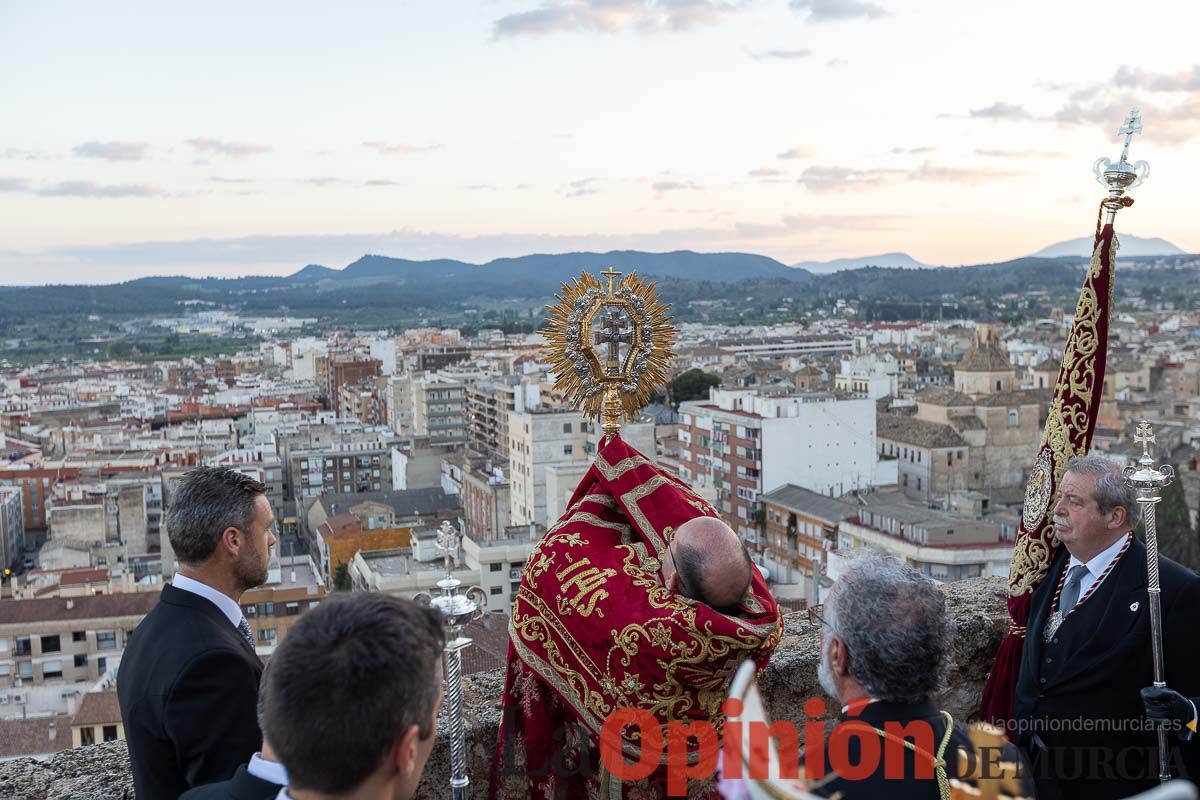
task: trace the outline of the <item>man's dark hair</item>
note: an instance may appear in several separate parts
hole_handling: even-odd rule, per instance
[[[423,740],[434,734],[432,718],[441,680],[436,668],[444,643],[440,613],[416,603],[382,594],[357,592],[335,595],[301,617],[272,656],[262,690],[266,697],[262,731],[288,771],[290,783],[297,788],[335,795],[351,791],[375,772],[403,733],[415,724]]]
[[[704,569],[706,554],[702,549],[681,541],[674,545],[672,552],[674,557],[680,594],[703,603],[722,613],[729,614],[736,613],[741,604],[742,596],[730,601],[730,598],[718,596],[718,588],[712,585],[711,572]],[[742,550],[747,584],[752,578],[753,565],[748,551],[743,546]]]
[[[266,494],[266,486],[253,478],[229,468],[217,467],[199,467],[186,473],[174,491],[166,519],[169,541],[179,561],[186,564],[198,564],[208,559],[214,552],[224,530],[232,526],[247,532],[252,525],[257,497]]]

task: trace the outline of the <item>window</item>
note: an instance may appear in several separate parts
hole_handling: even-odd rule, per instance
[[[85,631],[73,631],[72,634],[72,642],[85,642],[87,637]]]
[[[564,423],[562,427],[564,434],[568,434],[572,433],[572,423]]]
[[[102,650],[111,650],[116,649],[116,634],[112,631],[101,631],[96,634],[97,649]]]
[[[6,677],[12,674],[12,664],[0,664],[0,677]]]
[[[88,658],[86,654],[76,654],[74,657],[74,664],[75,668],[86,668],[88,662]]]
[[[93,745],[96,743],[94,729],[92,726],[81,727],[81,745]]]
[[[573,455],[573,445],[563,445],[563,455]]]
[[[243,606],[244,615],[248,617],[256,615],[256,606],[253,605]]]
[[[498,572],[502,570],[502,563],[493,563],[489,565],[489,572]]]
[[[1010,410],[1008,414],[1008,422],[1010,427],[1017,427],[1019,423],[1018,424],[1019,416],[1017,410]]]
[[[31,642],[29,637],[20,637],[16,639],[16,645],[15,656],[28,656],[32,654]]]
[[[490,588],[490,593],[493,595],[500,595],[502,592],[502,586],[494,586]]]
[[[106,672],[107,668],[107,657],[100,657],[97,662],[99,675],[103,676]]]
[[[299,604],[298,602],[292,602],[286,604],[286,615],[289,616],[297,615],[300,613]]]
[[[1002,390],[1002,381],[997,379],[995,389],[998,392]]]
[[[276,640],[276,629],[263,629],[259,631],[258,637],[259,641],[265,644],[274,644]]]
[[[259,616],[274,616],[274,602],[266,602],[264,603],[259,603],[257,612]]]
[[[62,678],[62,662],[58,660],[54,660],[44,662],[43,667],[43,678],[47,680],[59,678]]]
[[[953,466],[953,460],[954,454],[951,452],[947,452],[947,466]]]
[[[108,742],[117,740],[117,725],[103,725],[103,741]]]
[[[42,653],[56,653],[61,651],[61,644],[59,635],[41,636],[41,645]]]
[[[33,676],[33,667],[32,662],[28,661],[18,662],[18,676],[23,679],[31,680]]]
[[[921,490],[921,478],[919,477],[917,478],[916,479],[916,490],[919,491]]]

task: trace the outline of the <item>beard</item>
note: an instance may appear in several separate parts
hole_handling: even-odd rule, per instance
[[[268,563],[269,557],[262,557],[257,553],[248,550],[234,565],[234,576],[244,591],[264,584],[268,577]]]
[[[829,664],[830,648],[832,637],[827,634],[822,644],[817,673],[819,682],[823,690],[831,697],[840,701],[836,683]]]

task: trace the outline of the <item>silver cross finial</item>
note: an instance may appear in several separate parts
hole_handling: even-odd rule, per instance
[[[1131,109],[1130,113],[1117,133],[1125,136],[1125,141],[1121,156],[1121,161],[1126,161],[1133,135],[1142,132],[1142,121],[1140,111],[1137,107]]]
[[[1134,438],[1135,442],[1139,443],[1143,445],[1143,457],[1149,457],[1149,444],[1156,443],[1156,439],[1148,421],[1144,421],[1138,424]]]

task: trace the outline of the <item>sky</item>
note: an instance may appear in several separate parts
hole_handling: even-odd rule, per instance
[[[367,252],[412,259],[456,258],[477,263],[536,252],[625,249],[753,252],[789,263],[903,251],[928,264],[954,265],[1006,260],[1091,232],[1102,191],[1090,173],[1095,158],[1120,154],[1119,126],[1132,104],[1143,109],[1144,133],[1134,138],[1130,159],[1148,159],[1153,173],[1118,219],[1119,232],[1162,237],[1190,252],[1200,251],[1196,201],[1200,164],[1200,60],[1194,45],[1200,7],[1191,3],[916,0],[408,0],[400,2],[99,3],[6,0],[0,8],[0,284],[115,282],[145,275],[284,275],[313,262],[339,269]]]

